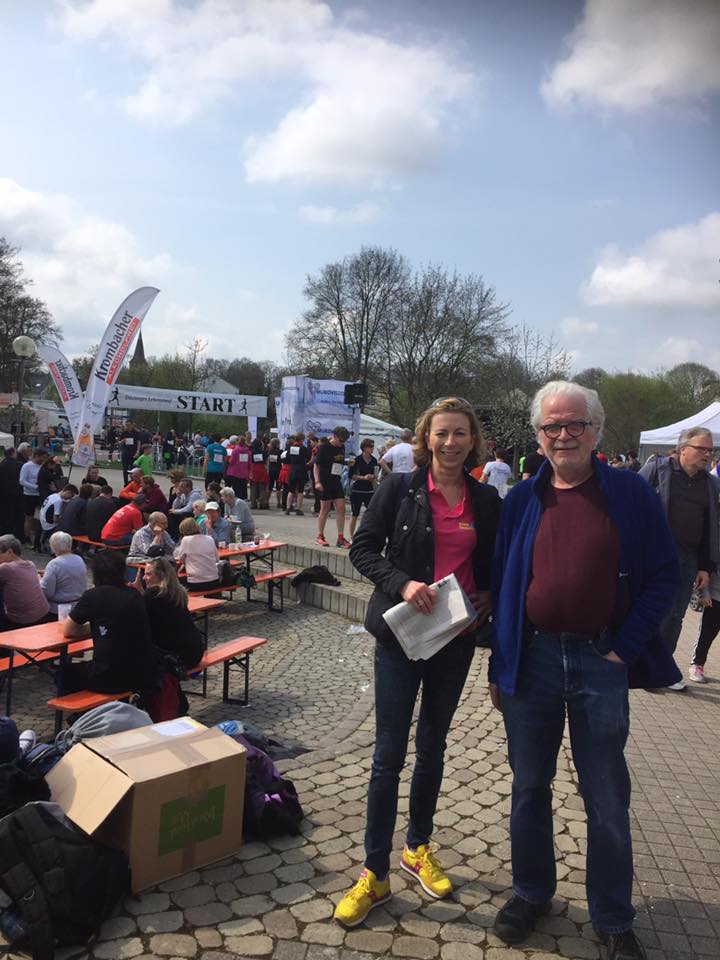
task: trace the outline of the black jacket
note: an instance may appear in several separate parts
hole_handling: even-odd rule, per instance
[[[392,474],[384,478],[371,500],[359,529],[355,534],[350,552],[350,559],[359,572],[375,585],[365,621],[366,629],[381,642],[397,642],[382,617],[384,612],[402,600],[399,591],[409,579],[431,584],[434,579],[434,548],[432,514],[427,487],[427,467],[410,474]],[[472,502],[478,543],[473,555],[474,579],[478,590],[489,590],[491,582],[491,565],[501,505],[497,490],[491,486],[482,484],[466,473]]]

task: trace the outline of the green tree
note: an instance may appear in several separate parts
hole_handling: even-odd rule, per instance
[[[662,378],[629,373],[608,374],[601,380],[599,392],[606,414],[605,438],[602,442],[603,449],[610,453],[624,453],[638,448],[640,432],[645,429],[651,429],[680,420],[692,414],[693,404]]]
[[[691,362],[687,362],[678,365],[661,375],[663,380],[672,387],[681,398],[696,409],[691,412],[697,412],[720,395],[720,376],[717,372],[702,364]]]

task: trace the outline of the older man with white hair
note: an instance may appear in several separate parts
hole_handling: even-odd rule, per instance
[[[630,781],[623,751],[629,731],[628,687],[664,686],[679,679],[679,672],[658,631],[678,584],[678,565],[673,542],[658,496],[633,472],[613,470],[593,456],[604,426],[604,412],[596,392],[566,381],[545,384],[532,401],[531,420],[546,459],[536,476],[513,487],[505,500],[496,544],[494,602],[494,635],[490,669],[490,690],[494,705],[503,711],[513,778],[510,829],[512,853],[513,895],[495,917],[494,932],[506,943],[520,943],[528,937],[537,918],[549,911],[556,887],[551,787],[567,715],[574,759],[587,818],[587,896],[591,921],[607,948],[608,960],[640,960],[646,956],[632,929],[635,912],[631,903],[633,866],[629,819]]]
[[[87,572],[84,560],[72,552],[73,540],[71,535],[63,531],[57,531],[50,536],[49,541],[50,548],[54,556],[47,564],[40,582],[40,587],[47,600],[50,612],[57,616],[59,604],[70,604],[76,602],[88,588]]]
[[[681,631],[683,621],[694,587],[705,590],[720,561],[719,522],[718,499],[720,495],[720,481],[708,471],[714,448],[712,432],[704,427],[693,427],[682,432],[678,440],[676,457],[653,458],[641,469],[640,474],[657,491],[666,514],[675,543],[680,564],[681,581],[672,606],[661,626],[661,635],[671,654],[675,651]],[[669,687],[673,690],[683,690],[687,685],[681,680]]]

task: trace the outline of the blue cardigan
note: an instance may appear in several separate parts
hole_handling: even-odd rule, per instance
[[[666,612],[670,609],[679,588],[679,566],[675,547],[659,497],[644,480],[634,472],[612,468],[593,457],[595,474],[607,499],[609,515],[619,534],[621,549],[617,610],[628,609],[619,626],[612,630],[612,648],[628,665],[630,687],[662,687],[678,681],[681,675],[670,653],[659,638],[658,628]],[[496,541],[493,576],[494,632],[489,678],[506,694],[514,694],[526,623],[525,600],[531,577],[533,549],[543,510],[542,494],[551,477],[552,468],[547,460],[535,476],[515,486],[505,499]]]

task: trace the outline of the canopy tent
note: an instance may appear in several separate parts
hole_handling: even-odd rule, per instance
[[[720,446],[720,401],[716,400],[707,407],[694,415],[672,424],[651,430],[642,431],[640,435],[640,460],[654,452],[664,453],[675,447],[679,436],[684,430],[694,427],[704,427],[712,432],[713,442],[716,446]]]
[[[360,439],[368,438],[374,440],[376,447],[383,446],[389,438],[398,439],[402,428],[377,418],[361,413],[360,420]]]
[[[14,438],[10,433],[0,432],[0,447],[4,449],[15,446],[15,442]]]

